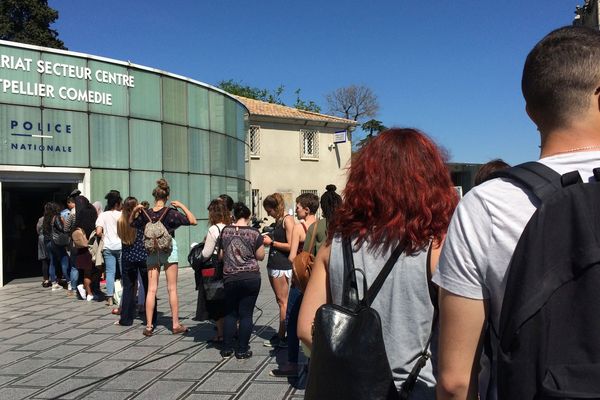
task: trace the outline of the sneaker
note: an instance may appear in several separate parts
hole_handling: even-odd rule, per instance
[[[58,283],[63,289],[67,289],[68,285],[68,282],[64,279],[60,279]]]
[[[234,354],[233,350],[222,350],[221,349],[220,354],[223,359],[227,359],[231,358]],[[236,355],[237,357],[237,354]]]
[[[248,350],[248,351],[241,353],[236,353],[235,356],[238,359],[247,359],[251,357],[252,357],[253,354],[252,351]]]
[[[77,290],[79,294],[82,299],[86,299],[86,292],[83,284],[79,284],[77,287]]]
[[[278,334],[274,334],[270,339],[263,342],[263,346],[266,347],[277,347],[280,341],[280,338]]]
[[[48,280],[42,282],[42,287],[47,288],[52,286],[52,283]]]
[[[56,291],[62,289],[62,288],[58,282],[53,282],[55,283],[52,283],[51,291],[52,289],[52,291]]]
[[[95,299],[96,298],[92,295],[87,295],[86,298],[87,301],[89,302]]]
[[[67,286],[67,290],[70,291],[74,290],[72,288],[71,282],[68,282]]]

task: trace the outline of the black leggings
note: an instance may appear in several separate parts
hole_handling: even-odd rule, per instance
[[[251,335],[253,310],[259,293],[261,282],[260,278],[242,280],[225,282],[224,286],[225,290],[225,306],[224,329],[224,350],[233,350],[233,337],[236,331],[236,323],[239,319],[238,347],[237,353],[243,353],[248,351],[249,347],[248,343]]]
[[[136,314],[135,309],[135,285],[139,272],[142,279],[142,284],[144,288],[144,292],[147,293],[148,287],[148,277],[146,261],[131,262],[129,261],[123,260],[122,265],[123,269],[122,273],[123,295],[122,293],[121,316],[119,322],[121,325],[128,326],[133,324],[133,320]],[[157,317],[157,303],[156,300],[153,315],[153,324],[156,325]]]

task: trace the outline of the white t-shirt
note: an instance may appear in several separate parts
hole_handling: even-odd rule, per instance
[[[213,253],[215,249],[217,240],[218,240],[220,233],[226,225],[223,223],[218,223],[218,224],[210,226],[207,235],[205,242],[205,245],[202,252],[202,257],[207,260]]]
[[[96,227],[102,227],[103,231],[104,248],[110,250],[121,250],[121,241],[117,233],[117,222],[121,215],[121,211],[112,210],[102,212],[98,217],[96,221]]]
[[[488,299],[490,307],[489,320],[496,333],[498,328],[509,263],[520,236],[539,203],[535,196],[516,184],[504,179],[494,179],[472,189],[460,202],[452,218],[440,258],[438,268],[433,277],[434,282],[449,292],[472,299]],[[600,167],[600,151],[589,151],[563,154],[544,158],[538,161],[561,174],[578,170],[584,182],[593,179],[593,168]],[[496,354],[497,339],[492,334],[492,345]],[[489,376],[489,371],[482,370],[481,377]],[[480,392],[483,400],[486,393]],[[493,389],[493,399],[497,398]]]

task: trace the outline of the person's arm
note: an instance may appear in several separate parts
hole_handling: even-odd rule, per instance
[[[103,232],[104,222],[103,214],[100,214],[97,219],[95,223],[96,226],[95,233],[97,237],[102,237]]]
[[[204,247],[202,251],[202,257],[203,259],[207,259],[211,257],[215,249],[217,239],[214,235],[214,231],[211,226],[208,231],[206,238]]]
[[[487,306],[487,300],[471,299],[453,294],[441,288],[439,301],[440,313],[440,325],[437,394],[437,400],[478,400],[478,381],[479,365],[483,340]]]
[[[131,213],[129,217],[129,224],[132,226],[134,226],[133,222],[137,218],[140,213],[143,208],[144,210],[144,206],[140,204],[136,205],[138,206],[135,206]]]
[[[190,225],[196,225],[197,221],[195,217],[187,207],[182,203],[178,201],[171,201],[171,205],[174,207],[179,208],[183,211]]]
[[[310,349],[312,348],[312,328],[316,312],[320,306],[326,303],[329,297],[329,291],[327,275],[328,264],[330,255],[330,246],[323,245],[317,254],[313,267],[310,279],[304,294],[298,319],[298,327],[297,331],[299,339]]]
[[[264,245],[260,245],[260,246],[255,252],[255,256],[258,261],[260,261],[264,260],[265,256],[265,252]]]
[[[297,254],[299,245],[301,232],[303,231],[301,224],[298,224],[294,226],[291,239],[290,249],[289,256],[288,255],[289,260],[293,262],[293,261]]]

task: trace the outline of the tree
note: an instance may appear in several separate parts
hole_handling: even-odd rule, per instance
[[[50,25],[55,22],[58,17],[58,12],[49,6],[47,0],[0,0],[0,39],[17,42],[61,49],[66,49],[63,42],[59,39],[57,31],[50,28]]]
[[[365,137],[359,141],[356,148],[360,148],[363,146],[375,136],[383,131],[387,129],[387,127],[383,125],[381,121],[372,119],[360,125],[362,130],[367,133]]]
[[[263,89],[243,84],[232,79],[219,81],[217,86],[221,89],[231,94],[275,104],[286,105],[281,98],[284,92],[285,86],[281,85],[274,90]],[[302,100],[300,96],[301,89],[297,89],[294,93],[296,94],[296,100],[294,107],[301,110],[320,113],[321,107],[312,100],[308,101]]]
[[[352,85],[347,87],[337,89],[325,96],[328,104],[330,113],[352,120],[358,121],[366,117],[373,117],[377,114],[379,107],[377,97],[371,89],[365,86]]]
[[[296,96],[296,101],[294,105],[294,107],[301,110],[319,113],[321,112],[321,107],[318,105],[313,101],[309,101],[307,102],[301,99],[300,96],[301,89],[297,89],[295,92]]]

